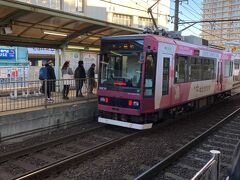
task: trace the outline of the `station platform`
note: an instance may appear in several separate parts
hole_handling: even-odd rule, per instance
[[[74,101],[70,99],[68,101],[64,99],[65,103],[61,103],[60,99],[56,103],[39,106],[34,107],[34,105],[37,105],[34,99],[28,103],[33,107],[9,111],[4,111],[0,112],[0,142],[2,137],[3,138],[23,133],[28,131],[32,131],[36,129],[46,128],[47,127],[70,122],[84,121],[88,120],[90,121],[94,119],[97,115],[97,104],[96,95],[92,95],[76,99],[75,97]],[[22,102],[14,106],[20,106]],[[41,103],[45,104],[42,99]]]

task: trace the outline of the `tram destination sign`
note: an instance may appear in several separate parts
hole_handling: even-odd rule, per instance
[[[115,50],[118,51],[143,51],[143,40],[117,40],[115,41],[103,41],[103,43],[102,47],[103,51]]]
[[[15,58],[15,49],[5,48],[0,48],[0,59],[11,59]]]

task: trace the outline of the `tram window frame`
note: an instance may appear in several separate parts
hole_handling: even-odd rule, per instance
[[[227,78],[232,76],[233,74],[233,62],[230,60],[226,61],[224,61],[224,78]],[[229,63],[229,70],[227,74],[226,68],[226,64]]]
[[[189,56],[178,54],[177,56],[176,54],[175,61],[175,76],[174,81],[177,85],[179,83],[183,83],[188,82],[188,60]],[[179,75],[180,77],[179,70],[179,61],[180,59],[178,58],[185,58],[184,63],[184,75],[182,74],[180,75],[184,77],[182,78],[180,82],[179,80]]]
[[[217,76],[216,73],[217,73],[216,68],[217,70],[217,59],[213,58],[202,57],[198,56],[190,56],[179,54],[178,53],[175,57],[175,67],[174,71],[175,73],[174,83],[177,84],[184,83],[201,81],[210,80],[215,80]],[[199,78],[194,80],[190,78],[191,76],[191,62],[193,58],[195,61],[199,61],[200,69]],[[183,58],[184,56],[185,60],[184,77],[184,81],[182,77],[181,81],[179,81],[179,70],[178,72],[179,66],[179,57]],[[204,64],[211,64],[214,66],[209,66],[207,67],[211,67],[211,73],[205,78],[203,74],[204,74],[203,67],[204,69]],[[204,62],[209,62],[207,63]],[[206,70],[208,70],[209,68]],[[182,73],[181,75],[183,75]]]
[[[170,74],[169,76],[170,68],[170,57],[163,57],[163,75],[162,82],[163,80],[162,85],[162,95],[168,95],[169,93],[169,84]]]
[[[145,67],[144,74],[144,78],[143,89],[144,87],[143,96],[146,97],[153,97],[155,94],[155,87],[156,71],[156,63],[157,53],[151,52],[149,53],[147,53],[146,56],[145,64],[144,69]],[[146,71],[147,67],[147,62],[148,62],[147,60],[148,56],[152,56],[152,72],[151,70],[152,76],[151,74],[152,78],[152,86],[150,87],[146,87],[147,82],[146,84],[147,75],[149,74],[145,73],[148,71]],[[145,91],[148,90],[151,89],[151,93],[152,94],[148,94],[150,91]]]
[[[200,58],[195,56],[191,56],[189,59],[188,64],[188,82],[190,82],[201,81],[202,77],[202,62]],[[195,72],[192,67],[193,66],[198,66],[197,70],[199,71],[197,72]],[[190,61],[194,61],[194,63],[193,63]],[[191,74],[195,73],[194,74],[194,75]],[[191,64],[189,63],[191,62]]]
[[[202,65],[202,76],[201,80],[203,81],[204,80],[215,80],[216,78],[216,70],[217,66],[216,63],[217,65],[217,60],[213,58],[209,58],[201,57]],[[207,65],[208,69],[205,72],[204,68],[204,64],[207,64],[207,63],[204,62],[208,62],[208,66]],[[207,73],[209,73],[210,70],[210,74],[208,74],[210,76],[206,76]],[[209,66],[212,65],[214,66]]]

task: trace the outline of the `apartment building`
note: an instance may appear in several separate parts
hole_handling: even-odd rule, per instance
[[[202,35],[204,39],[208,39],[211,44],[218,45],[224,45],[224,42],[228,41],[232,41],[239,40],[240,38],[240,21],[229,21],[227,22],[207,23],[203,23],[202,28],[203,30]],[[219,20],[234,19],[239,18],[240,14],[240,0],[203,0],[203,20]]]
[[[17,0],[23,2],[37,5],[59,10],[71,13],[82,15],[93,18],[110,22],[132,27],[139,28],[143,28],[147,26],[152,26],[153,24],[149,14],[147,12],[148,7],[152,6],[157,0],[125,0],[121,1],[117,0]],[[152,10],[154,18],[160,28],[167,29],[170,11],[170,0],[160,0]]]

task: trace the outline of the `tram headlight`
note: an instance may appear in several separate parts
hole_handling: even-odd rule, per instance
[[[107,97],[99,97],[99,102],[102,103],[109,103],[109,98]]]
[[[140,104],[140,102],[135,100],[133,102],[133,106],[138,107]]]
[[[99,100],[101,102],[105,102],[106,98],[104,97],[100,97]]]

